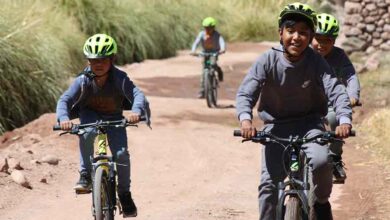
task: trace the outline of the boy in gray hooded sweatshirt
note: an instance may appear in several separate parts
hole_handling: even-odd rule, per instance
[[[309,46],[314,34],[314,28],[316,24],[316,14],[308,5],[300,3],[293,3],[286,6],[281,12],[279,18],[279,30],[281,46],[268,51],[261,55],[254,64],[240,86],[236,99],[236,108],[241,127],[242,137],[251,139],[256,133],[256,129],[252,124],[252,109],[261,95],[258,111],[259,116],[265,123],[264,130],[280,137],[299,136],[312,136],[325,130],[322,119],[327,113],[328,100],[333,104],[340,124],[336,129],[336,134],[342,138],[348,137],[351,129],[352,112],[345,88],[333,75],[332,70],[320,54],[314,52]],[[284,180],[286,176],[282,164],[283,149],[271,143],[264,146],[262,153],[262,161],[261,182],[259,186],[259,205],[260,219],[276,219],[277,192],[277,183]],[[328,200],[332,189],[332,166],[328,159],[329,150],[327,146],[313,143],[303,145],[303,147],[313,171],[313,182],[316,186],[314,193],[317,198],[314,208],[317,219],[332,219],[331,207]]]

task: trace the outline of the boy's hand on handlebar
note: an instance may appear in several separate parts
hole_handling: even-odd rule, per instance
[[[335,132],[336,132],[336,136],[342,138],[348,138],[350,134],[352,127],[350,124],[342,124],[338,126],[337,125]]]
[[[73,123],[69,120],[65,121],[61,121],[60,124],[61,130],[68,131],[72,129]]]
[[[241,133],[243,138],[249,139],[255,136],[256,134],[256,128],[252,125],[252,121],[248,120],[243,120],[241,123]]]
[[[128,122],[134,124],[139,122],[140,121],[140,117],[141,118],[139,113],[131,112],[130,112],[129,116],[127,118]]]
[[[350,98],[351,107],[354,107],[359,105],[360,104],[358,99],[352,98]]]

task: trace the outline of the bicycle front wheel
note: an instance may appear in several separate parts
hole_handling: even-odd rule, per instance
[[[212,70],[206,75],[207,84],[206,82],[206,99],[208,107],[216,107],[217,105],[217,93],[218,83],[215,77],[215,72],[216,71]]]
[[[284,219],[287,220],[300,220],[305,218],[302,218],[302,212],[300,200],[296,197],[292,196],[290,196],[286,203],[285,211],[285,215]]]
[[[107,174],[103,167],[100,166],[96,169],[93,190],[93,200],[94,210],[95,220],[113,220],[114,218],[113,208],[111,202],[112,201],[110,193],[108,180],[107,178]]]

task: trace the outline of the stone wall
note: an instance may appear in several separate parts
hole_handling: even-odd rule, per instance
[[[344,41],[342,46],[345,51],[350,54],[354,52],[364,52],[368,54],[371,54],[378,51],[390,51],[390,0],[346,0],[344,7],[344,19],[342,28],[346,38]]]

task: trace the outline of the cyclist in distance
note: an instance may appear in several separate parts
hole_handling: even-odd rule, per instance
[[[340,29],[338,20],[334,16],[325,13],[317,14],[317,26],[315,35],[312,44],[313,49],[323,56],[333,70],[337,77],[346,87],[352,108],[353,107],[359,104],[360,92],[360,84],[353,65],[343,49],[335,46],[335,42]],[[330,149],[334,165],[334,175],[337,182],[344,182],[346,178],[346,174],[343,167],[342,156],[342,142],[335,142],[330,144]],[[333,132],[338,124],[338,122],[333,106],[329,105],[328,112],[326,118],[330,128]]]
[[[88,60],[88,65],[58,100],[56,112],[58,121],[62,130],[70,130],[72,126],[71,118],[79,118],[81,124],[92,123],[98,120],[120,120],[124,118],[123,113],[124,110],[130,110],[127,119],[130,123],[135,123],[139,122],[142,115],[146,115],[149,124],[149,105],[143,93],[134,84],[128,77],[126,73],[120,70],[114,66],[115,57],[117,52],[117,44],[111,36],[104,34],[95,34],[86,40],[83,49],[85,56]],[[137,216],[137,209],[132,198],[130,190],[130,157],[128,151],[126,128],[107,128],[107,133],[110,149],[113,155],[117,155],[117,163],[123,165],[117,166],[118,178],[118,194],[122,207],[124,216]],[[80,178],[75,187],[76,193],[83,193],[90,192],[91,188],[91,170],[92,168],[90,158],[93,155],[94,141],[98,131],[91,129],[79,137],[80,159]]]
[[[352,112],[349,99],[344,87],[337,79],[329,66],[324,59],[309,46],[314,36],[316,23],[316,13],[309,5],[297,2],[286,5],[280,12],[278,21],[279,27],[280,46],[271,49],[262,54],[255,62],[239,87],[236,98],[236,109],[241,128],[243,138],[252,138],[256,133],[256,129],[252,123],[252,109],[259,99],[258,115],[264,122],[264,130],[279,137],[287,138],[291,136],[310,137],[326,130],[322,119],[327,113],[328,101],[335,107],[336,116],[341,124],[336,129],[337,136],[341,138],[347,138],[351,130]],[[277,183],[283,181],[286,176],[282,162],[283,148],[273,142],[265,145],[262,152],[261,178],[259,188],[259,207],[260,219],[276,219],[277,191]],[[313,174],[314,193],[316,198],[314,206],[314,211],[318,220],[332,219],[331,205],[328,200],[332,190],[332,165],[329,160],[329,150],[327,146],[314,143],[302,145],[310,164]]]
[[[216,19],[212,17],[208,17],[203,20],[202,25],[204,28],[204,30],[200,32],[195,40],[192,45],[191,54],[196,54],[196,51],[199,45],[200,44],[204,52],[211,53],[217,53],[222,54],[226,51],[224,38],[220,34],[215,28],[217,23]],[[203,73],[202,73],[200,85],[200,90],[197,98],[204,98],[205,96],[204,79],[205,77]],[[219,81],[223,82],[223,73],[221,68],[216,64],[215,68],[218,73],[218,77]],[[204,59],[204,64],[206,61]]]

